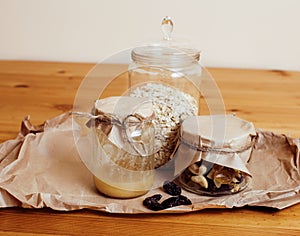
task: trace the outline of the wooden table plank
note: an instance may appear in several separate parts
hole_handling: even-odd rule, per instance
[[[141,235],[146,234],[150,228],[152,234],[160,234],[164,232],[175,233],[182,235],[201,232],[207,235],[232,235],[239,231],[239,235],[269,235],[263,233],[273,233],[271,235],[299,235],[299,206],[294,209],[288,209],[281,211],[274,211],[262,208],[246,209],[225,209],[227,210],[214,209],[185,214],[173,214],[163,215],[159,214],[153,215],[121,215],[96,212],[85,210],[73,212],[56,212],[47,209],[41,210],[5,209],[0,211],[1,219],[1,233],[4,229],[9,232],[18,232],[44,234],[49,233],[56,235],[82,234],[85,233],[91,235],[104,235],[121,233],[125,235]]]
[[[31,209],[9,208],[0,210],[0,235],[101,235],[112,234],[133,235],[150,234],[211,235],[300,235],[300,205],[296,205],[281,211],[276,211],[263,208],[219,209],[206,210],[185,214],[126,215],[110,214],[87,210],[68,212],[58,212],[47,209],[35,210]],[[34,124],[39,124],[72,108],[77,89],[84,77],[94,64],[74,63],[44,62],[0,61],[0,142],[10,139],[15,138],[19,130],[21,120],[29,114]],[[289,134],[293,137],[300,137],[300,72],[282,71],[209,68],[210,72],[213,76],[222,93],[227,113],[233,112],[242,118],[252,121],[256,127],[281,133]]]

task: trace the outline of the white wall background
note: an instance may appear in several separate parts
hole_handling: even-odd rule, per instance
[[[122,0],[0,0],[0,59],[64,61],[96,62],[121,50],[139,45],[142,41],[161,40],[160,22],[165,15],[171,16],[175,24],[173,38],[187,38],[191,43],[202,51],[202,62],[205,66],[276,69],[291,70],[300,70],[300,0]]]

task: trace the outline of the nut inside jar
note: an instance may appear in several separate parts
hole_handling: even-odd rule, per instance
[[[178,178],[183,187],[189,191],[200,194],[209,195],[222,195],[236,193],[241,191],[246,188],[251,178],[249,175],[239,170],[220,165],[210,162],[202,160],[191,165],[187,168],[184,171]]]

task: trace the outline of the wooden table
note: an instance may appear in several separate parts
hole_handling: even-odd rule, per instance
[[[284,210],[276,211],[271,209],[247,207],[238,209],[224,209],[206,210],[184,214],[129,215],[111,214],[96,211],[84,210],[69,212],[58,212],[48,209],[41,209],[37,210],[14,208],[0,210],[0,235],[105,235],[109,234],[128,235],[139,235],[148,234],[159,235],[163,234],[172,235],[300,235],[300,203]],[[85,75],[92,68],[93,64],[41,62],[7,61],[0,61],[0,142],[15,138],[19,131],[21,120],[29,113],[34,124],[39,124],[46,120],[71,109],[77,89]],[[208,68],[221,91],[225,104],[227,113],[235,112],[239,117],[253,122],[256,127],[266,130],[271,130],[277,133],[284,133],[296,138],[300,138],[300,72],[273,70],[261,70]]]

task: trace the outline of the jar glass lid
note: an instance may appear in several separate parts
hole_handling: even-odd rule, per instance
[[[163,34],[163,40],[156,42],[137,47],[133,49],[131,55],[133,60],[140,60],[153,59],[157,58],[161,60],[173,60],[176,58],[179,60],[199,61],[200,57],[200,51],[192,47],[186,42],[182,42],[172,39],[171,35],[172,33],[174,24],[170,17],[166,16],[162,21],[161,25],[161,29]]]

